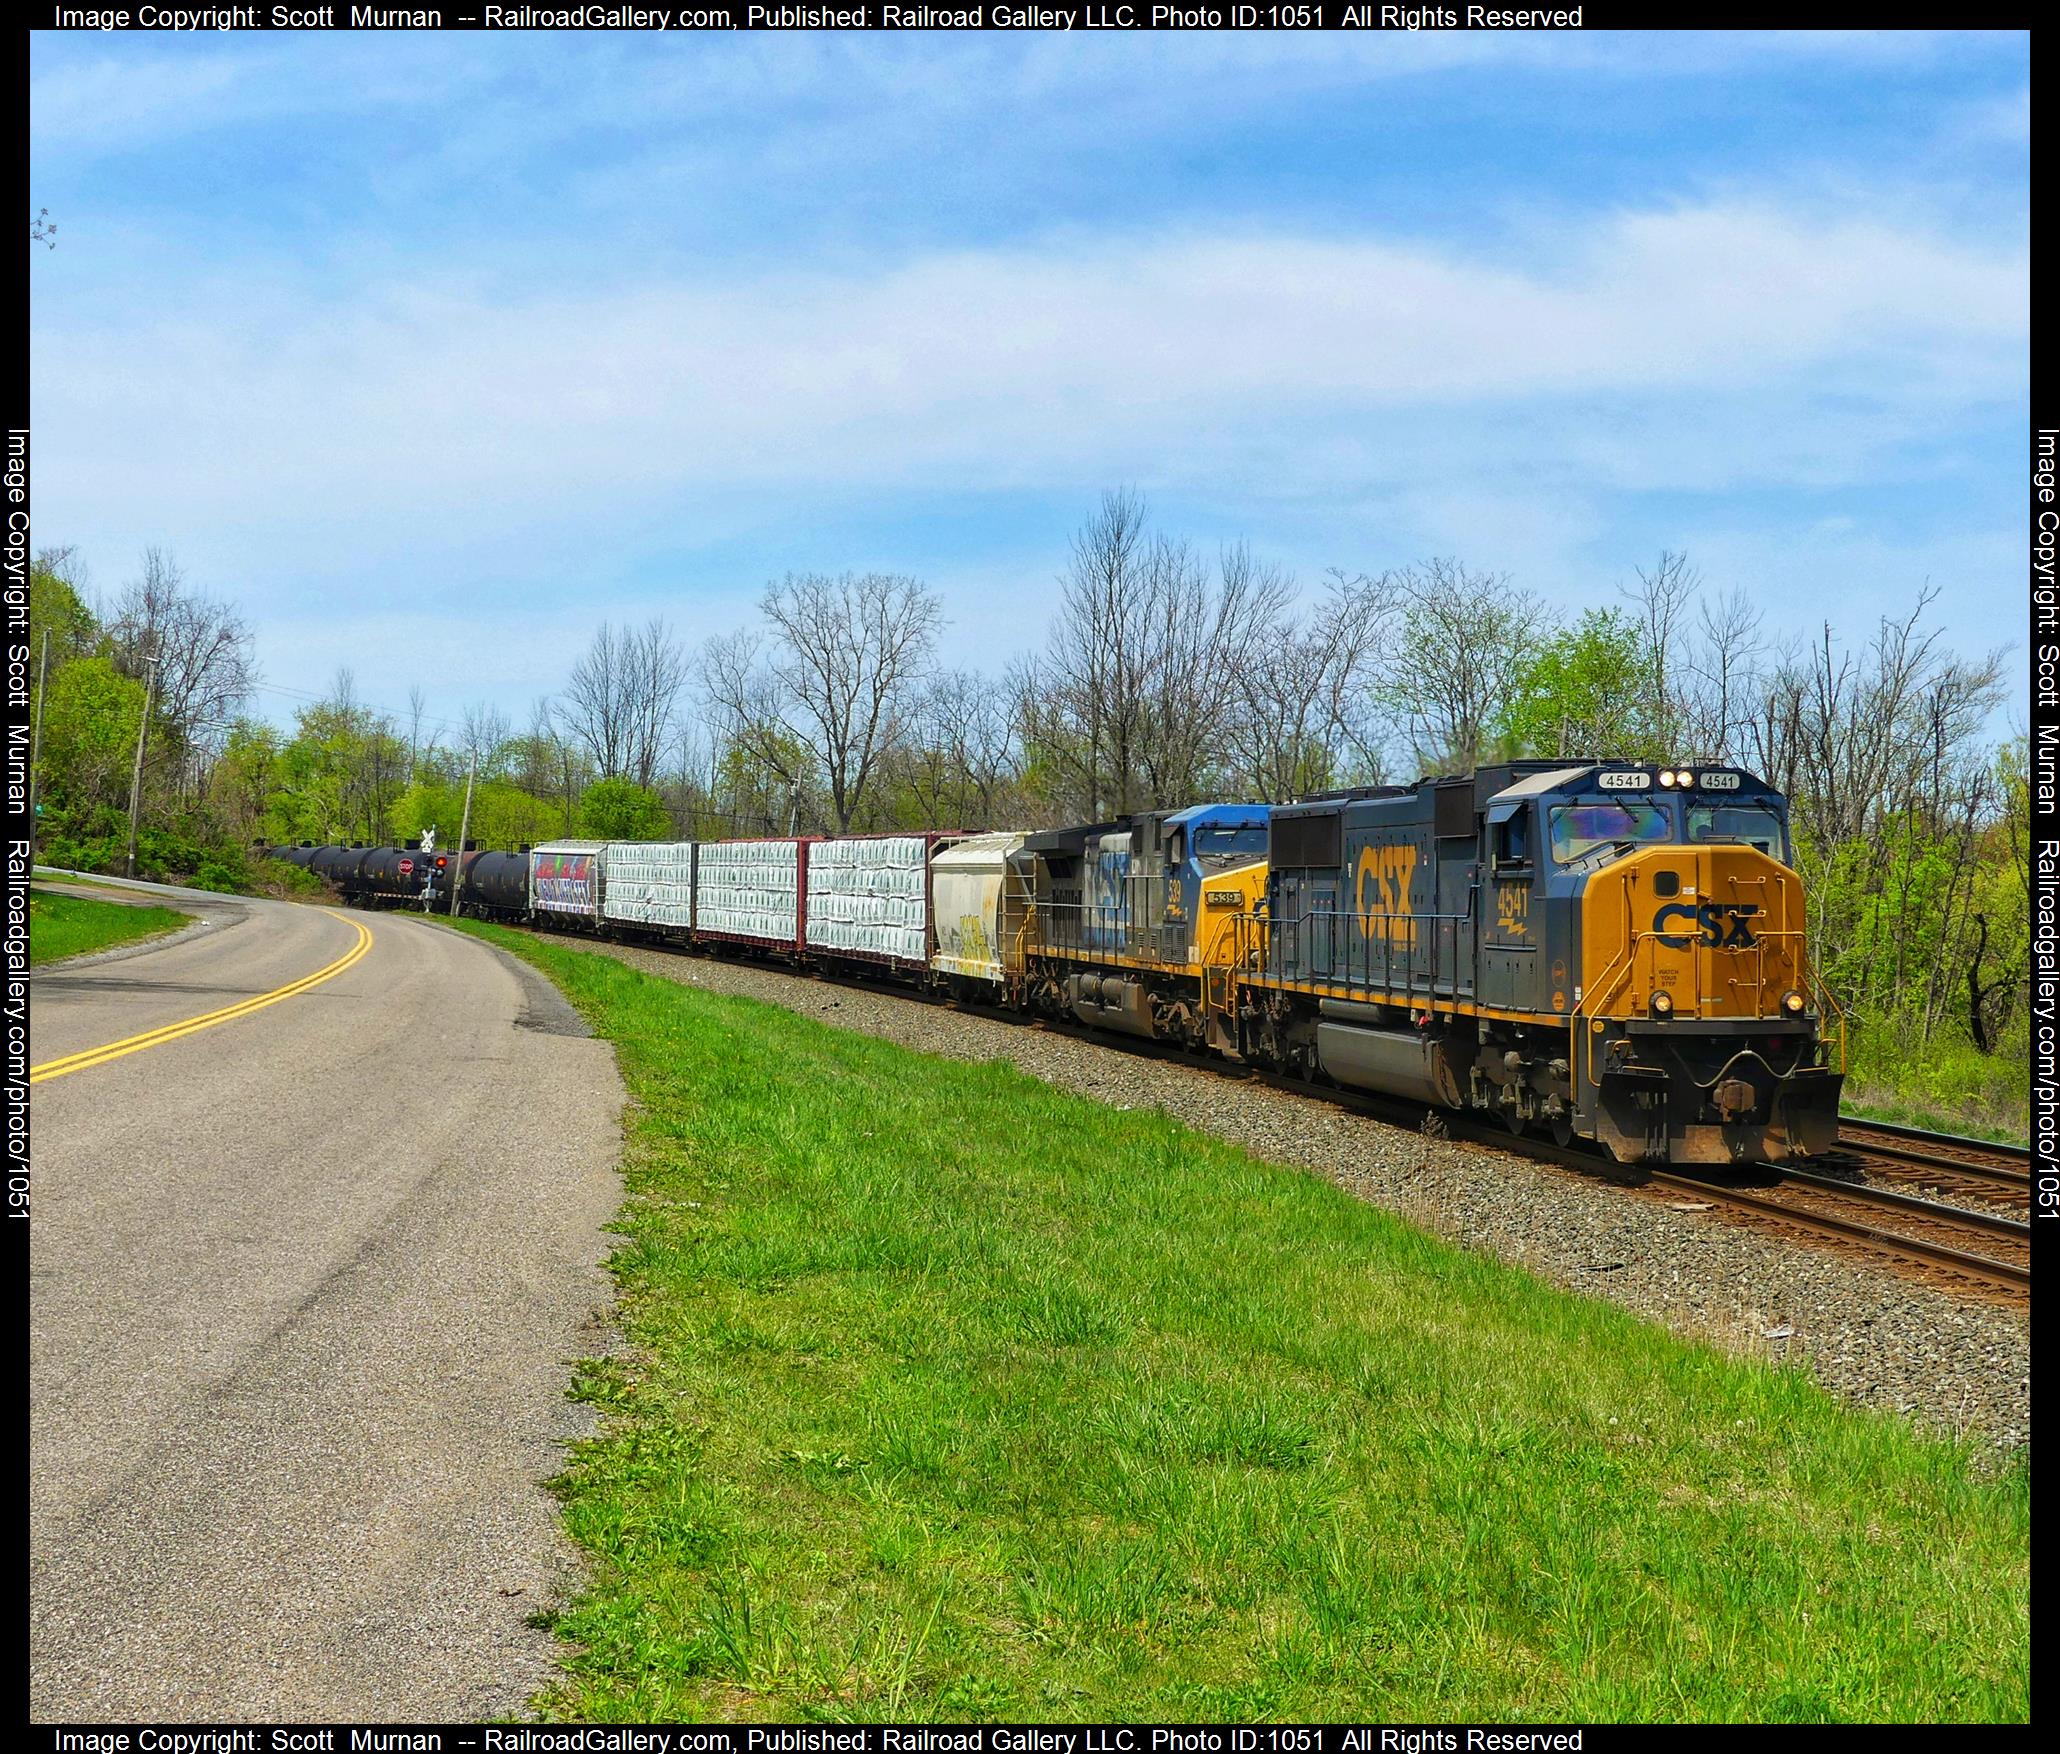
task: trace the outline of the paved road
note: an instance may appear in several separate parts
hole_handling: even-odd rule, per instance
[[[523,1623],[572,1574],[552,1503],[539,1487],[582,1424],[563,1398],[568,1360],[607,1345],[604,1224],[617,1206],[620,1087],[611,1057],[544,982],[484,946],[412,918],[165,892],[212,927],[165,947],[37,971],[31,986],[36,1065],[270,993],[340,960],[371,930],[371,949],[332,979],[273,1005],[37,1085],[33,1089],[31,1716],[36,1719],[460,1719],[514,1710],[550,1670],[549,1639]]]

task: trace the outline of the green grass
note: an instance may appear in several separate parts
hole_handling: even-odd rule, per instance
[[[1332,1187],[1146,1113],[1097,1106],[1000,1065],[940,1061],[758,1004],[642,975],[607,957],[466,923],[545,969],[616,1048],[630,1094],[617,1277],[626,1350],[579,1366],[576,1391],[602,1418],[558,1482],[567,1526],[594,1563],[592,1587],[555,1619],[570,1674],[540,1705],[548,1716],[601,1719],[2018,1719],[2028,1716],[2028,1487],[2022,1464],[1985,1478],[1972,1450],[1833,1402],[1800,1373],[1731,1359],[1432,1238]]]
[[[2020,1027],[1992,1054],[1981,1054],[1966,1040],[1941,1034],[1928,1043],[1900,1039],[1888,1029],[1857,1039],[1841,1109],[1857,1116],[2023,1145],[2029,1140],[2029,1035]]]
[[[189,923],[192,916],[169,908],[118,904],[51,892],[31,886],[30,898],[30,961],[32,966],[81,955],[173,931]]]

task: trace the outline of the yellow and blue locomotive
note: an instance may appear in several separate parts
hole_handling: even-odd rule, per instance
[[[1803,885],[1793,866],[1786,800],[1737,768],[1529,761],[1500,764],[1463,776],[1313,799],[1273,809],[1264,905],[1239,923],[1237,1050],[1257,1062],[1455,1109],[1494,1112],[1512,1128],[1597,1139],[1619,1161],[1784,1162],[1828,1150],[1836,1137],[1844,1033],[1807,957]]]
[[[1026,834],[1010,860],[1026,904],[1016,967],[1021,971],[1023,1000],[1034,1008],[1121,1032],[1234,1053],[1236,1012],[1233,977],[1238,923],[1263,897],[1269,806],[1252,804],[1211,804],[1180,810],[1141,813],[1121,821]]]

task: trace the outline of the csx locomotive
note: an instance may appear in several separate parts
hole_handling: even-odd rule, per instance
[[[1060,830],[652,844],[580,842],[420,861],[403,849],[282,849],[335,882],[346,898],[446,903],[507,918],[851,969],[1431,1105],[1496,1115],[1512,1130],[1593,1139],[1621,1162],[1786,1162],[1829,1149],[1836,1136],[1844,1031],[1807,958],[1803,888],[1793,865],[1786,800],[1736,767],[1517,761],[1409,785],[1361,788],[1278,806],[1215,804]]]

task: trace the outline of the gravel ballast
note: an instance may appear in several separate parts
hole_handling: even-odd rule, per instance
[[[747,963],[605,944],[601,950],[649,974],[759,1000],[945,1058],[1006,1061],[1043,1081],[1119,1107],[1153,1107],[1268,1160],[1309,1169],[1429,1230],[1522,1267],[1564,1288],[1603,1297],[1690,1337],[1733,1351],[1794,1362],[1843,1399],[1896,1411],[2009,1450],[2029,1441],[2029,1321],[2024,1309],[1970,1300],[1714,1214],[1687,1212],[1504,1153],[1402,1131],[1312,1097],[1225,1077],[1203,1066],[1148,1058],[1083,1039]]]

